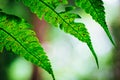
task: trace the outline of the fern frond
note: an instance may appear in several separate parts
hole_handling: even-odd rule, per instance
[[[76,5],[81,8],[83,9],[92,16],[93,19],[101,25],[109,38],[113,45],[115,45],[115,44],[110,33],[108,29],[108,27],[105,20],[105,14],[104,10],[103,1],[101,0],[76,0]]]
[[[6,48],[6,50],[10,50],[16,54],[17,54],[24,57],[29,61],[30,61],[35,64],[41,67],[47,71],[47,72],[51,74],[54,80],[55,80],[52,69],[51,70],[51,66],[49,60],[46,55],[46,54],[43,49],[36,36],[34,31],[33,31],[29,29],[31,27],[29,27],[30,25],[23,20],[11,15],[8,15],[4,13],[0,12],[0,50],[2,51],[3,48]]]
[[[55,0],[55,3],[54,0],[33,0],[35,1],[29,0],[22,0],[25,5],[29,7],[31,11],[37,15],[40,19],[41,19],[43,16],[45,20],[49,23],[55,26],[59,26],[60,28],[60,29],[64,30],[64,32],[71,34],[83,42],[87,43],[89,47],[92,52],[94,57],[95,57],[96,62],[99,68],[98,60],[95,52],[93,48],[92,46],[91,48],[92,45],[89,34],[83,23],[75,23],[74,20],[77,16],[78,18],[78,15],[74,14],[69,12],[59,13],[55,11],[55,7],[52,5],[59,6],[55,4],[57,3],[60,3],[58,4],[62,3],[67,4],[67,0]],[[64,1],[65,2],[60,2],[60,1]],[[52,4],[53,2],[54,4]]]

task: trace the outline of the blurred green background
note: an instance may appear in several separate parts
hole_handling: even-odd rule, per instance
[[[100,69],[97,68],[93,57],[89,49],[86,44],[79,41],[77,39],[70,35],[65,33],[59,29],[55,28],[51,26],[46,23],[47,25],[43,28],[39,28],[40,25],[43,25],[41,21],[37,20],[36,21],[36,16],[26,7],[20,2],[16,2],[15,0],[0,0],[0,9],[2,9],[2,11],[6,13],[15,15],[25,19],[26,20],[30,23],[34,25],[37,23],[37,32],[35,26],[34,29],[36,32],[38,37],[42,38],[43,41],[40,40],[48,56],[51,61],[52,67],[57,80],[120,80],[120,29],[120,1],[118,0],[112,0],[114,1],[107,0],[103,0],[104,2],[105,9],[106,15],[106,20],[110,30],[117,45],[116,49],[115,50],[113,46],[103,30],[98,23],[97,23],[87,14],[82,10],[81,10],[80,14],[82,17],[82,19],[79,19],[79,18],[74,21],[79,22],[83,22],[86,26],[91,35],[91,39],[93,43],[96,53],[97,53],[100,65]],[[0,80],[52,80],[51,76],[45,71],[42,69],[37,67],[23,58],[16,55],[9,51],[9,52],[5,50],[4,51],[1,55],[0,53]],[[44,29],[44,32],[40,32],[40,31]],[[43,34],[39,36],[39,32]]]

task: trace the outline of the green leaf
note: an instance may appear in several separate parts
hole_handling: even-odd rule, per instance
[[[104,10],[103,1],[101,0],[76,0],[76,6],[77,6],[83,9],[92,16],[92,18],[102,26],[107,35],[111,41],[114,46],[115,44],[109,31],[105,20],[105,14]]]
[[[78,15],[76,14],[70,13],[69,11],[62,13],[57,13],[59,12],[55,11],[56,5],[57,7],[60,3],[67,4],[67,0],[33,0],[35,1],[31,0],[22,0],[25,5],[29,7],[31,11],[37,15],[40,19],[41,19],[43,16],[45,20],[49,23],[55,26],[59,26],[60,28],[60,29],[64,30],[64,32],[68,33],[74,36],[83,42],[87,43],[89,47],[92,52],[93,56],[94,56],[98,67],[99,67],[98,60],[95,52],[92,46],[92,45],[89,34],[83,23],[76,23],[75,24],[74,19],[78,17]],[[64,2],[61,2],[62,1]]]
[[[8,15],[4,13],[0,12],[0,52],[5,46],[6,50],[12,50],[13,53],[14,51],[14,53],[24,57],[29,61],[30,61],[35,64],[41,67],[47,71],[47,72],[51,74],[54,80],[55,80],[52,69],[51,70],[51,66],[49,60],[46,55],[46,54],[43,49],[36,36],[35,32],[31,30],[30,29],[31,26],[22,19],[19,18],[11,15]]]

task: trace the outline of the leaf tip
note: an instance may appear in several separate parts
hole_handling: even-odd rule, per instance
[[[98,70],[99,68],[99,63],[98,58],[96,54],[92,45],[91,41],[90,41],[88,42],[87,43],[87,44],[93,55],[95,59],[97,66]]]
[[[53,70],[49,72],[48,72],[51,76],[53,80],[55,80],[55,76],[54,75]]]
[[[51,75],[53,79],[54,80],[55,80],[55,77],[53,73]]]
[[[116,45],[113,39],[107,26],[108,25],[103,26],[105,25],[100,25],[104,27],[103,28],[107,35],[109,39],[113,45],[115,48],[116,46]]]

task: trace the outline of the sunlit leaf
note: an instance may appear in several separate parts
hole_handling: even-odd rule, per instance
[[[14,16],[5,14],[5,13],[0,12],[0,50],[1,52],[3,48],[6,48],[6,50],[10,50],[16,54],[17,54],[24,57],[24,58],[41,67],[46,70],[46,71],[52,75],[52,76],[54,80],[53,70],[52,72],[51,66],[49,60],[46,55],[46,54],[43,49],[41,45],[38,40],[34,31],[30,30],[31,25],[30,25],[24,21],[24,20]]]
[[[35,1],[29,0],[22,0],[25,5],[29,7],[31,11],[37,15],[37,16],[41,19],[43,16],[45,20],[49,23],[57,27],[58,26],[65,32],[70,34],[74,36],[80,40],[81,41],[87,43],[89,47],[92,52],[93,56],[94,56],[98,67],[99,67],[98,60],[95,52],[92,46],[92,45],[89,34],[83,23],[75,23],[74,21],[76,17],[77,19],[78,15],[73,13],[72,13],[68,11],[63,13],[59,13],[55,10],[57,6],[61,3],[62,4],[66,4],[68,3],[67,0],[33,0]]]

